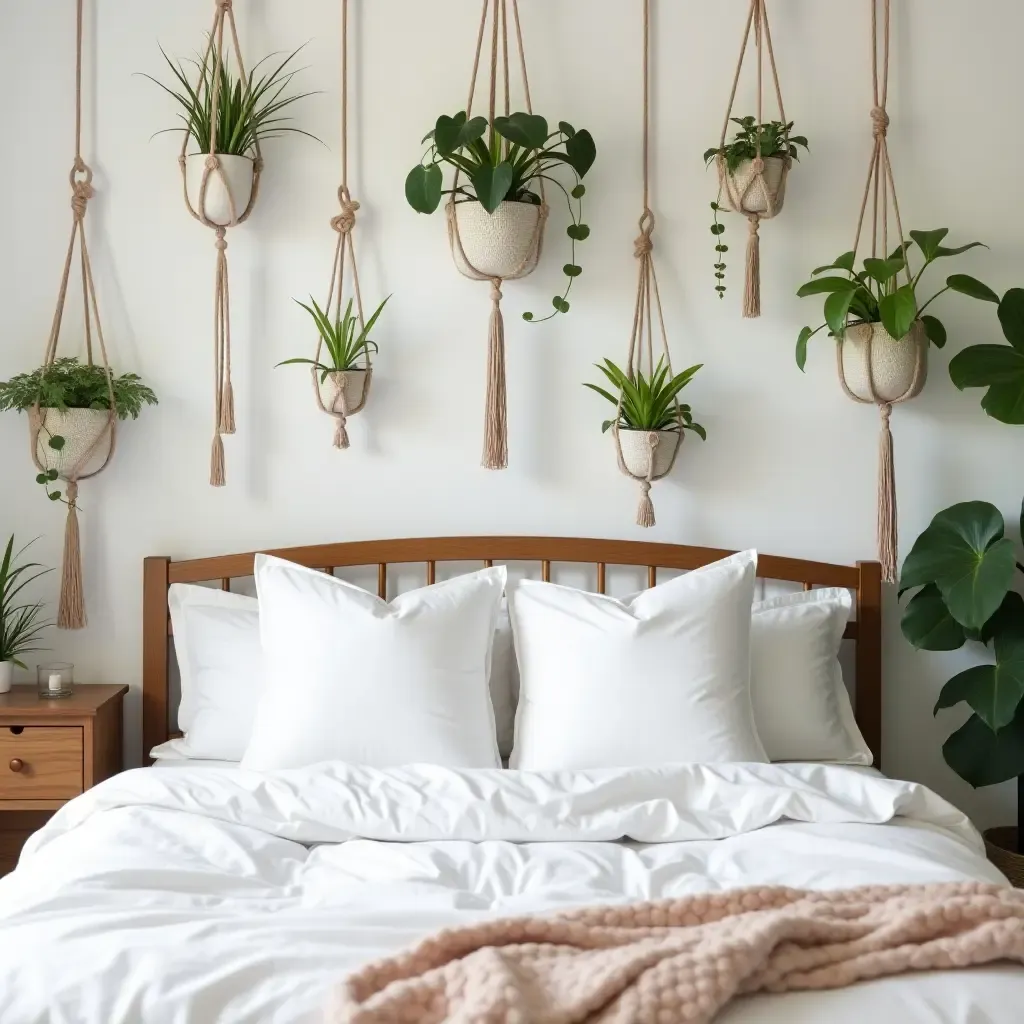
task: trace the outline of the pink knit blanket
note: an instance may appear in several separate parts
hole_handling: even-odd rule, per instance
[[[327,1019],[334,1024],[442,1024],[645,1024],[709,1022],[734,996],[766,991],[837,988],[862,980],[912,971],[957,968],[1003,960],[1024,963],[1024,892],[985,883],[868,887],[822,893],[782,888],[752,888],[672,900],[581,909],[556,915],[503,919],[440,932],[405,953],[370,964],[348,978],[336,994]]]

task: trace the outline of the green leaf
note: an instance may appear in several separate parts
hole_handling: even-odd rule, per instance
[[[840,336],[845,329],[848,313],[857,289],[851,285],[844,291],[836,291],[829,294],[824,303],[824,315],[830,331],[836,336]]]
[[[418,165],[408,174],[405,185],[405,194],[410,206],[419,213],[430,214],[436,211],[442,195],[443,177],[441,170],[435,165]]]
[[[1020,705],[1011,723],[996,734],[975,714],[959,729],[950,736],[943,746],[943,754],[946,761],[954,771],[974,787],[988,786],[1013,779],[1024,773],[1024,705]]]
[[[495,166],[485,165],[478,168],[472,178],[472,183],[478,199],[481,204],[488,213],[492,214],[508,194],[514,175],[513,169],[509,163],[503,161]]]
[[[847,278],[835,277],[820,277],[812,280],[801,286],[796,293],[798,297],[805,297],[816,294],[830,293],[840,291],[846,291],[854,288],[854,282]]]
[[[570,195],[575,199],[581,199],[586,193],[586,186],[579,182],[571,191]]]
[[[1019,704],[1024,696],[1024,637],[1010,635],[996,637],[994,645],[996,664],[975,666],[956,675],[945,684],[935,706],[935,711],[953,706],[964,700],[994,733],[1012,723]]]
[[[926,335],[931,343],[937,348],[941,348],[945,346],[947,338],[947,333],[943,324],[935,317],[929,314],[924,314],[921,318]]]
[[[878,304],[881,321],[887,332],[896,340],[904,338],[909,332],[917,315],[917,303],[913,285],[906,284],[880,299]]]
[[[534,314],[531,312],[524,312],[521,317],[526,321],[532,321],[534,318]]]
[[[565,121],[558,121],[558,127],[562,134],[569,138],[573,137],[576,133],[575,128],[569,123]]]
[[[879,283],[884,284],[893,279],[906,266],[903,259],[887,259],[867,258],[863,260],[864,269],[868,276]]]
[[[936,253],[936,258],[948,257],[958,255],[977,247],[982,247],[989,248],[984,243],[978,242],[972,242],[959,247],[951,248],[940,246]]]
[[[590,229],[588,225],[582,224],[572,224],[567,227],[566,234],[575,241],[584,241],[590,236]]]
[[[910,231],[910,236],[917,244],[926,260],[931,261],[939,255],[940,244],[948,233],[948,228],[942,228],[929,231]]]
[[[570,309],[570,303],[560,296],[554,296],[552,300],[552,304],[557,311],[561,313],[567,313]]]
[[[494,118],[494,128],[497,133],[507,140],[530,150],[542,149],[548,137],[548,125],[545,117],[524,112],[516,112],[507,117],[499,116]]]
[[[805,371],[805,367],[807,356],[807,345],[809,340],[815,332],[812,328],[805,326],[800,333],[796,345],[796,361],[798,366],[801,371]]]
[[[729,251],[728,245],[723,244],[719,244],[715,246],[715,251],[720,253],[724,253]]]
[[[938,588],[934,583],[929,583],[912,598],[903,612],[901,620],[901,629],[906,640],[918,649],[934,651],[950,651],[962,647],[966,639],[963,627],[951,616]]]
[[[42,485],[48,484],[49,476],[45,473],[41,473],[36,476],[36,483]]]
[[[855,253],[852,251],[848,251],[837,258],[832,264],[819,267],[812,271],[812,276],[816,276],[821,273],[833,270],[844,270],[852,274],[855,262]]]
[[[984,387],[988,389],[981,402],[982,407],[987,414],[998,421],[1013,425],[1024,425],[1024,352],[1010,346],[994,345],[976,345],[963,349],[949,363],[950,377],[955,386],[962,390],[969,387]]]
[[[976,501],[956,504],[938,513],[915,542],[903,565],[900,581],[900,592],[931,583],[936,584],[953,618],[967,629],[980,629],[999,607],[1012,582],[1015,560],[1013,544],[1004,536],[1003,518],[998,509],[989,503]]]
[[[1000,300],[999,296],[986,285],[974,278],[967,275],[960,274],[947,277],[947,286],[952,290],[973,298],[998,304]]]
[[[580,178],[584,178],[595,161],[596,157],[596,147],[590,132],[586,130],[580,130],[567,140],[565,147],[569,161]]]
[[[439,155],[446,157],[453,153],[459,146],[459,139],[460,133],[467,120],[467,115],[465,111],[461,111],[453,117],[442,115],[436,121],[433,137]]]
[[[1006,339],[1015,350],[1024,353],[1024,289],[1018,288],[1012,288],[1006,292],[999,304],[998,315],[1003,333]]]
[[[988,644],[998,636],[1011,636],[1024,637],[1024,597],[1015,591],[1010,590],[1005,596],[1000,606],[985,624],[977,639],[983,643]]]
[[[574,278],[580,276],[583,271],[581,266],[570,264],[563,265],[563,272],[569,277]]]
[[[48,443],[49,448],[58,451],[62,450],[65,446],[66,442],[64,437],[59,435],[54,435],[49,438]]]
[[[52,501],[58,501],[61,499],[62,495],[60,491],[56,491],[48,493],[48,498]]]

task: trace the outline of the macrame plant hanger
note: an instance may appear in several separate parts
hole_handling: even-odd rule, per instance
[[[650,79],[650,0],[643,0],[643,208],[639,223],[640,233],[634,243],[634,254],[638,261],[638,285],[625,370],[630,379],[635,379],[637,372],[653,373],[655,364],[654,353],[655,314],[668,376],[672,377],[671,357],[653,256],[653,234],[655,218],[650,206]],[[623,442],[620,427],[624,395],[621,389],[612,430],[620,471],[640,483],[641,494],[636,521],[637,525],[645,528],[655,525],[654,507],[650,494],[652,482],[668,475],[674,466],[683,437],[683,420],[679,402],[675,402],[678,429],[670,457],[666,460],[659,458],[658,448],[663,443],[658,431],[645,432],[641,441],[646,448],[646,471],[639,475],[629,469],[623,454]]]
[[[349,81],[348,60],[349,0],[342,0],[341,181],[337,194],[341,212],[331,219],[330,223],[337,235],[326,307],[329,316],[333,313],[336,322],[341,318],[346,263],[350,264],[354,297],[360,328],[365,328],[364,310],[353,238],[356,216],[360,204],[352,199],[348,186],[348,85]],[[360,371],[332,372],[327,378],[334,393],[328,401],[324,402],[319,370],[314,366],[311,371],[314,394],[319,410],[335,418],[334,447],[345,450],[351,446],[347,430],[347,418],[362,410],[368,397],[372,380],[372,364],[368,346],[363,352],[364,369]],[[315,359],[319,363],[323,347],[323,339],[320,335],[317,344]]]
[[[854,246],[854,259],[861,245],[870,201],[871,211],[871,256],[886,256],[889,252],[889,208],[891,204],[901,247],[905,241],[887,142],[888,117],[887,110],[890,45],[890,0],[883,0],[883,20],[880,33],[878,14],[878,0],[869,0],[871,8],[871,28],[873,105],[871,111],[873,143],[867,178],[860,208]],[[877,502],[877,546],[883,581],[890,583],[897,582],[898,524],[890,414],[892,405],[917,397],[924,385],[926,374],[926,341],[915,334],[908,335],[900,344],[917,345],[917,356],[912,380],[906,391],[897,397],[885,400],[877,392],[872,368],[874,341],[873,332],[866,341],[867,387],[870,399],[855,395],[846,378],[842,351],[846,338],[837,338],[836,354],[839,377],[844,391],[854,401],[878,405],[881,421]],[[912,282],[909,266],[904,264],[908,284]]]
[[[501,305],[503,281],[519,279],[533,272],[540,258],[548,210],[542,181],[540,187],[542,201],[527,254],[515,268],[501,277],[492,277],[476,268],[467,256],[460,236],[455,197],[460,172],[456,169],[453,190],[446,204],[446,215],[450,244],[456,264],[464,275],[476,280],[489,281],[492,307],[490,316],[485,409],[485,425],[482,464],[487,469],[506,469],[508,463],[507,416],[504,327]],[[507,117],[511,112],[508,18],[508,5],[512,9],[519,63],[527,112],[532,114],[533,110],[517,0],[483,0],[481,17],[466,108],[467,118],[471,117],[487,26],[491,22],[489,94],[489,118],[492,125],[497,111],[499,79],[503,89],[504,112]]]
[[[720,151],[716,158],[719,181],[719,195],[730,210],[747,217],[749,228],[747,246],[743,314],[747,318],[760,317],[760,252],[759,227],[762,220],[773,219],[783,208],[786,185],[791,164],[788,130],[783,133],[783,155],[777,158],[777,182],[762,157],[760,130],[756,136],[756,158],[751,162],[748,172],[740,178],[729,172],[723,150],[726,146],[729,127],[752,27],[755,41],[757,76],[757,126],[763,124],[764,88],[764,56],[768,55],[776,98],[782,123],[788,124],[785,111],[768,20],[765,0],[751,0],[750,6],[720,141]]]
[[[210,485],[222,487],[225,483],[225,460],[222,435],[235,433],[234,395],[231,379],[231,340],[229,278],[228,274],[226,228],[236,226],[248,219],[256,202],[263,163],[258,137],[255,142],[252,190],[246,205],[240,209],[217,150],[221,72],[224,60],[225,27],[228,28],[240,79],[243,83],[247,81],[233,9],[233,0],[214,0],[215,10],[213,23],[200,67],[195,93],[201,100],[205,90],[210,89],[211,113],[211,139],[196,203],[192,202],[189,192],[186,162],[190,134],[185,130],[179,158],[185,202],[193,218],[215,231],[216,261],[214,299],[214,432],[211,451]],[[215,175],[227,196],[230,213],[228,223],[221,224],[209,219],[205,201]],[[212,79],[207,73],[212,59]]]
[[[83,0],[77,0],[76,14],[75,156],[70,176],[73,216],[71,233],[63,268],[55,311],[45,352],[42,377],[55,361],[77,238],[79,250],[83,292],[86,356],[89,365],[94,365],[93,335],[94,331],[106,380],[109,408],[105,415],[89,410],[68,410],[64,416],[55,417],[59,410],[41,409],[39,398],[29,412],[31,453],[34,462],[42,475],[55,470],[66,485],[67,514],[57,624],[60,629],[79,629],[87,624],[83,589],[77,504],[79,481],[95,476],[109,464],[115,449],[117,418],[112,376],[101,324],[85,228],[87,204],[94,194],[93,173],[82,157],[82,100]],[[49,442],[55,436],[63,436],[65,445],[56,450]]]

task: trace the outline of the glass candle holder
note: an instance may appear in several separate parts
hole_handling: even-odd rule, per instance
[[[39,697],[43,699],[52,699],[70,696],[73,692],[73,664],[60,662],[37,665],[37,685]]]

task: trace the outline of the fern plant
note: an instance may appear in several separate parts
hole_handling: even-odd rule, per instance
[[[368,336],[390,297],[389,295],[376,309],[364,326],[357,334],[358,318],[353,312],[353,301],[349,300],[343,315],[335,317],[333,321],[311,296],[311,306],[295,300],[314,320],[328,356],[328,362],[305,358],[293,358],[280,362],[277,366],[296,364],[310,365],[320,372],[320,383],[324,382],[330,373],[347,371],[361,368],[356,364],[370,352],[375,353],[379,351],[377,344]]]
[[[0,662],[10,661],[22,668],[26,667],[20,656],[45,649],[38,645],[42,632],[53,623],[40,620],[45,606],[41,601],[17,603],[18,596],[27,586],[53,570],[38,563],[17,561],[29,545],[14,552],[14,535],[8,540],[0,566]]]
[[[704,364],[698,364],[670,377],[667,363],[662,356],[649,377],[639,371],[627,373],[608,359],[595,365],[604,375],[612,386],[623,398],[618,422],[620,429],[651,431],[676,430],[683,429],[692,431],[705,440],[707,435],[704,427],[694,421],[690,405],[679,403],[677,412],[678,395]],[[619,397],[600,386],[584,382],[584,386],[597,393],[614,405],[619,407]],[[602,432],[607,432],[615,422],[615,419],[603,421]]]

